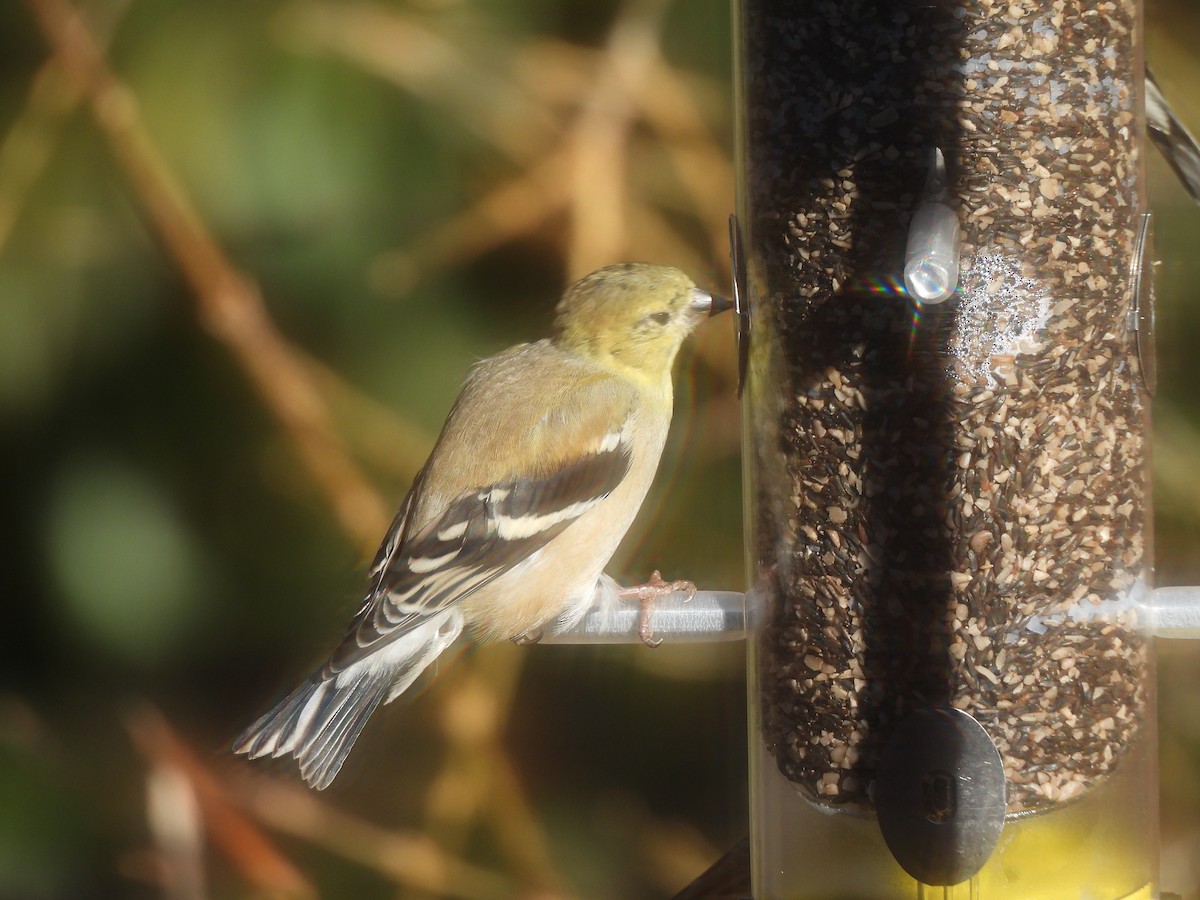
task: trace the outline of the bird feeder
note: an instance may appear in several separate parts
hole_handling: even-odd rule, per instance
[[[1149,404],[1154,385],[1151,231],[1142,161],[1146,122],[1139,0],[924,0],[920,3],[823,0],[781,6],[742,0],[734,9],[740,183],[731,236],[745,434],[748,592],[669,597],[654,611],[653,632],[666,640],[748,639],[751,835],[678,897],[1029,900],[1159,898],[1154,637],[1200,638],[1200,588],[1153,588],[1148,477]],[[1200,149],[1154,91],[1149,126],[1195,197]],[[636,640],[636,614],[599,608],[571,629],[546,636],[556,642]]]
[[[752,870],[757,898],[1117,898],[1154,896],[1157,873],[1157,791],[1148,465],[1149,401],[1153,374],[1143,147],[1141,25],[1137,0],[941,0],[919,3],[816,0],[786,6],[743,0],[737,17],[740,164],[738,250],[752,332],[745,396],[750,560]]]

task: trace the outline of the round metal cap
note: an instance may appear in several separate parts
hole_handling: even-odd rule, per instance
[[[984,728],[969,714],[951,707],[928,707],[914,710],[897,725],[883,751],[872,794],[883,836],[896,861],[914,878],[927,885],[946,886],[970,879],[990,858],[1004,824],[1006,797],[1001,756]]]

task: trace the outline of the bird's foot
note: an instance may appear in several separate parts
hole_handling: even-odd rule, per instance
[[[513,643],[519,646],[526,646],[536,644],[542,640],[544,632],[543,628],[539,627],[516,636],[511,639]]]
[[[650,620],[655,602],[662,597],[681,591],[686,593],[689,600],[695,595],[697,588],[693,582],[686,580],[663,581],[660,571],[654,570],[646,583],[620,589],[617,596],[624,600],[636,599],[639,605],[638,636],[647,647],[658,647],[662,642],[662,638],[654,639]]]

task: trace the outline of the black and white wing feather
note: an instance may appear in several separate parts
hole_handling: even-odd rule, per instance
[[[427,666],[461,634],[465,622],[457,604],[542,549],[572,523],[614,491],[630,471],[631,453],[619,430],[594,436],[580,456],[536,476],[515,478],[465,491],[447,505],[443,513],[415,534],[411,519],[424,479],[419,476],[389,531],[370,571],[371,589],[344,638],[327,662],[302,685],[238,737],[233,750],[253,757],[291,755],[297,759],[303,778],[318,790],[330,784],[374,709],[406,690]]]
[[[629,447],[615,436],[605,445],[541,478],[515,480],[469,492],[452,503],[442,517],[416,537],[395,549],[381,565],[373,594],[365,602],[347,636],[329,663],[333,674],[375,651],[380,644],[392,640],[465,598],[541,549],[582,515],[607,497],[625,478],[631,462]]]
[[[1200,145],[1173,111],[1151,73],[1146,70],[1145,99],[1146,125],[1150,136],[1193,199],[1200,204]]]

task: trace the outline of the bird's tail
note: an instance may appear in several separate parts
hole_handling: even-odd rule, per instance
[[[252,758],[291,755],[297,760],[303,780],[318,790],[326,788],[338,773],[351,748],[376,708],[404,692],[416,679],[462,632],[463,622],[460,611],[451,608],[381,646],[378,650],[336,673],[330,673],[323,667],[242,733],[233,744],[233,752]]]

